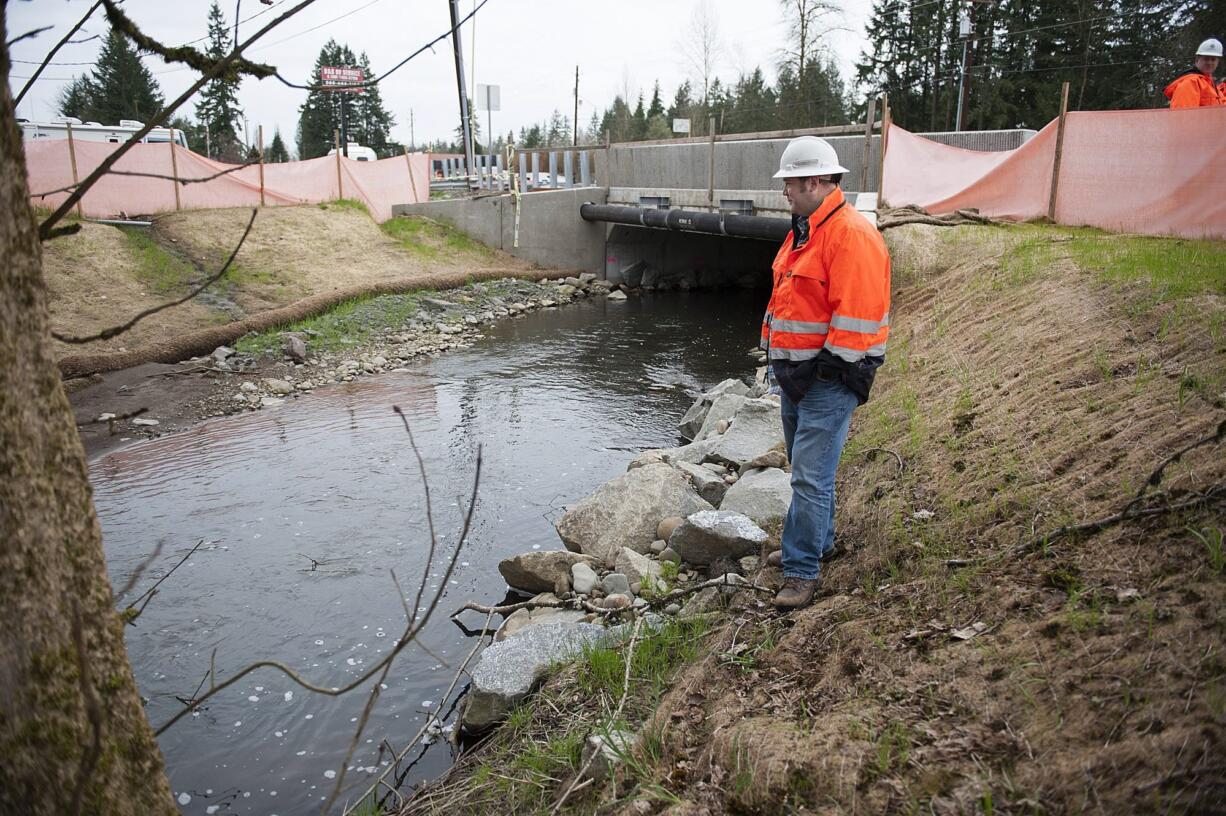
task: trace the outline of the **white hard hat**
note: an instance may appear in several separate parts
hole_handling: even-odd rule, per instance
[[[790,141],[781,156],[779,170],[772,178],[809,177],[850,172],[839,164],[835,149],[823,139],[813,136],[801,136]]]
[[[1208,56],[1221,58],[1223,55],[1223,47],[1222,42],[1214,38],[1210,38],[1201,43],[1196,53],[1197,56]]]

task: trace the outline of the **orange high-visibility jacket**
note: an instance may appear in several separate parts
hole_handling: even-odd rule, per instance
[[[1164,94],[1170,101],[1170,109],[1176,109],[1226,105],[1226,98],[1220,90],[1221,86],[1215,86],[1211,77],[1195,69],[1191,69],[1178,77],[1164,89]]]
[[[799,250],[793,250],[794,233],[785,240],[773,264],[774,286],[761,331],[761,345],[773,360],[801,361],[813,359],[823,348],[847,362],[856,363],[867,355],[884,356],[888,332],[890,300],[890,258],[878,230],[845,201],[842,191],[836,187],[809,218],[809,239]]]

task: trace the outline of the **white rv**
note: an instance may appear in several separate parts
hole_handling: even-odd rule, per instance
[[[134,134],[144,127],[144,123],[132,120],[121,120],[118,125],[103,125],[97,122],[84,122],[74,117],[60,117],[48,122],[37,122],[26,120],[18,120],[22,130],[23,137],[27,139],[66,139],[69,124],[71,124],[73,140],[119,143],[125,142]],[[141,141],[145,143],[166,143],[172,140],[183,148],[189,148],[183,130],[154,127]]]
[[[348,145],[348,158],[357,161],[377,161],[377,155],[372,148],[351,142]],[[333,156],[336,152],[335,148],[328,150],[327,156]]]

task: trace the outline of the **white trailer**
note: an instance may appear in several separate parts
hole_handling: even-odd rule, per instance
[[[106,125],[96,122],[84,122],[74,117],[61,117],[48,122],[37,122],[26,120],[18,120],[22,130],[23,137],[27,139],[67,139],[68,128],[71,124],[73,140],[118,143],[125,142],[134,134],[144,127],[144,123],[132,120],[121,120],[118,125]],[[155,127],[140,141],[144,143],[166,143],[172,141],[185,148],[189,148],[183,130]]]

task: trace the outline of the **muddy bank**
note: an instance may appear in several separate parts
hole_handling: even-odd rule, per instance
[[[315,389],[402,368],[417,357],[465,347],[481,337],[482,326],[591,297],[627,297],[590,274],[579,277],[532,281],[510,278],[474,283],[455,289],[382,296],[348,311],[344,317],[326,314],[277,331],[243,338],[235,347],[221,346],[210,354],[171,365],[152,363],[66,382],[87,455],[92,457],[131,441],[185,430],[208,418],[258,410],[303,397]]]

